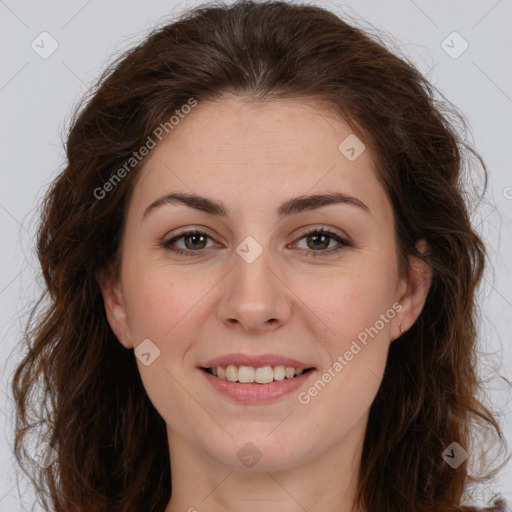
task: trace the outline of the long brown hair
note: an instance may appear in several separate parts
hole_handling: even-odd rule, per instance
[[[199,6],[172,23],[154,30],[141,44],[123,54],[106,69],[90,94],[75,111],[67,141],[67,164],[45,196],[37,242],[38,255],[47,289],[34,308],[26,329],[27,352],[14,373],[12,389],[16,405],[15,455],[26,473],[39,475],[40,483],[31,478],[46,508],[61,512],[137,511],[162,512],[171,496],[171,472],[165,424],[145,393],[133,353],[121,347],[108,324],[97,279],[100,272],[116,261],[126,208],[140,164],[126,165],[161,125],[193,98],[199,104],[231,92],[248,101],[287,98],[317,99],[347,122],[375,156],[378,176],[392,202],[401,273],[406,274],[410,255],[426,260],[434,272],[424,309],[411,329],[391,344],[383,382],[371,408],[359,477],[358,505],[369,512],[425,511],[461,511],[463,490],[478,477],[469,475],[468,460],[454,470],[440,455],[454,441],[473,454],[470,444],[475,427],[488,440],[492,434],[506,447],[500,428],[491,411],[478,399],[476,302],[474,297],[487,260],[484,244],[470,224],[463,170],[466,161],[483,168],[485,194],[488,173],[480,156],[464,141],[464,119],[407,59],[397,57],[381,42],[323,8],[275,1],[257,2],[243,0],[230,5],[219,3]],[[44,469],[33,461],[24,444],[25,437],[36,428],[57,454],[57,461]],[[426,238],[430,250],[424,255],[414,249],[419,238]],[[40,387],[44,393],[36,402],[33,393]]]

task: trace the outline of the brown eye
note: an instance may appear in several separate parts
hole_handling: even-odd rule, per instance
[[[212,239],[206,233],[196,230],[190,230],[182,233],[168,240],[164,241],[161,245],[165,248],[170,250],[178,254],[190,256],[195,256],[194,252],[199,252],[206,247],[207,239]],[[184,248],[174,247],[177,241],[185,239]]]
[[[329,245],[331,238],[327,235],[318,233],[313,235],[309,235],[306,237],[308,242],[308,244],[311,240],[313,245],[315,249],[326,249]]]
[[[306,239],[306,256],[316,257],[329,256],[337,253],[347,247],[352,247],[352,244],[335,233],[325,229],[314,228],[304,232],[299,240]],[[338,243],[338,246],[330,249],[327,249],[333,240]]]
[[[190,246],[185,241],[185,246],[189,249],[193,250],[200,249],[204,248],[205,244],[205,239],[208,238],[201,234],[192,234],[190,235],[185,235],[180,237],[187,241],[187,240],[190,241]]]

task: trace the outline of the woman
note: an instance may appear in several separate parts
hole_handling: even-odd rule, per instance
[[[22,465],[23,440],[29,430],[30,391],[42,376],[55,413],[39,412],[49,426],[39,465],[44,484],[36,486],[48,510],[63,511],[295,510],[378,511],[470,511],[463,498],[469,484],[479,479],[468,471],[470,460],[484,461],[471,437],[478,427],[479,441],[504,441],[494,415],[477,399],[475,295],[485,264],[485,247],[470,223],[461,176],[464,157],[477,156],[454,129],[447,106],[434,99],[435,90],[413,66],[323,8],[283,3],[242,1],[231,5],[202,6],[153,33],[144,42],[118,59],[104,74],[88,103],[75,116],[67,142],[68,165],[47,193],[37,247],[47,287],[48,308],[34,316],[28,353],[14,375],[13,392],[18,408],[16,454]]]

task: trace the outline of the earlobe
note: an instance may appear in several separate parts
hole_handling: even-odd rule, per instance
[[[402,330],[407,331],[414,324],[424,307],[432,281],[432,267],[426,262],[417,257],[411,256],[409,260],[410,264],[409,274],[404,280],[404,290],[401,297],[397,301],[403,306],[399,316],[399,320]],[[416,247],[422,254],[426,254],[428,250],[428,243],[424,238],[417,242]],[[397,338],[403,334],[400,329],[397,329]]]
[[[133,345],[128,324],[123,294],[120,283],[120,279],[115,276],[113,272],[105,270],[101,272],[97,279],[103,298],[106,315],[111,328],[115,335],[123,346],[128,349],[133,348]]]

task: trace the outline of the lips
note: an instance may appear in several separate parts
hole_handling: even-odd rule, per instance
[[[242,366],[247,366],[257,368],[265,366],[271,366],[282,365],[299,369],[306,369],[315,368],[313,364],[305,362],[289,357],[276,354],[271,354],[251,355],[239,353],[229,353],[209,360],[201,364],[200,367],[204,369],[213,368],[220,366],[224,366],[225,367],[229,365]]]
[[[215,376],[201,367],[198,371],[213,390],[234,402],[253,405],[273,402],[290,395],[304,386],[314,378],[317,373],[317,370],[305,371],[299,375],[292,377],[263,384],[257,383],[245,383],[235,382]]]
[[[311,363],[282,355],[270,353],[254,355],[239,353],[228,353],[206,361],[199,366],[200,373],[212,387],[217,392],[239,403],[252,404],[271,402],[287,395],[298,389],[306,382],[311,380],[317,372],[315,366]]]

